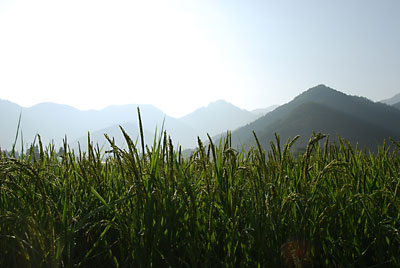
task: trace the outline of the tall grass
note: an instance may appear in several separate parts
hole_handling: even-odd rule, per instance
[[[321,134],[313,135],[303,155],[294,155],[290,149],[297,137],[282,144],[278,135],[266,152],[254,136],[258,146],[247,152],[232,149],[229,135],[217,145],[210,139],[206,145],[198,138],[198,147],[188,159],[183,157],[180,148],[175,147],[165,132],[155,136],[153,145],[148,148],[141,137],[141,148],[121,129],[128,145],[127,149],[118,148],[110,137],[111,151],[105,152],[90,143],[86,152],[73,152],[64,142],[64,153],[60,158],[52,145],[44,147],[38,136],[39,158],[34,155],[33,146],[18,158],[0,155],[0,267],[281,267],[285,265],[289,267],[400,267],[400,222],[400,172],[399,143],[392,142],[393,151],[384,144],[375,155],[355,150],[343,139],[337,146]]]

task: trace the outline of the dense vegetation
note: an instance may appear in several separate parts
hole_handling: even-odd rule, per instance
[[[274,132],[279,133],[283,141],[297,135],[301,136],[294,145],[294,149],[305,148],[313,131],[329,134],[333,140],[338,134],[355,146],[376,152],[377,150],[377,143],[381,143],[385,137],[400,137],[400,110],[383,103],[375,102],[363,97],[351,96],[323,85],[319,85],[311,88],[297,96],[291,101],[280,106],[264,116],[232,132],[232,142],[234,146],[242,144],[248,148],[255,145],[254,138],[251,131],[255,131],[260,140],[261,145],[265,148],[269,145],[269,141],[274,139]]]
[[[400,144],[393,142],[391,151],[384,144],[375,155],[355,150],[343,140],[336,145],[320,134],[312,136],[304,154],[295,155],[289,150],[296,138],[282,146],[278,135],[266,153],[259,145],[247,152],[240,152],[231,147],[229,136],[217,146],[210,142],[205,145],[199,140],[198,147],[186,160],[165,133],[154,141],[152,148],[133,142],[124,131],[128,147],[125,151],[113,145],[111,151],[105,153],[97,146],[89,145],[87,153],[71,152],[65,142],[63,157],[58,157],[54,146],[43,147],[39,139],[39,158],[34,154],[32,148],[18,158],[0,155],[0,267],[249,267],[382,267],[399,267],[400,237],[400,160],[399,156]]]

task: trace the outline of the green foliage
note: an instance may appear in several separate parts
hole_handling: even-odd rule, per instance
[[[52,146],[44,148],[39,137],[37,147],[33,146],[18,158],[0,155],[0,267],[281,267],[285,265],[289,267],[399,267],[400,237],[399,231],[400,209],[400,145],[393,140],[394,151],[383,145],[375,155],[354,150],[344,139],[336,145],[320,134],[313,135],[302,154],[293,154],[290,149],[297,139],[289,140],[283,146],[277,134],[270,150],[264,151],[255,135],[256,147],[247,152],[232,149],[230,134],[216,146],[210,138],[207,146],[198,138],[198,147],[189,158],[183,158],[180,147],[176,148],[165,132],[155,138],[151,149],[144,145],[143,134],[140,147],[121,129],[129,146],[125,149],[118,148],[110,137],[111,151],[105,152],[90,143],[87,153],[71,151],[65,142],[61,157]]]
[[[314,131],[329,134],[332,140],[339,141],[335,138],[339,135],[347,140],[355,147],[376,152],[378,145],[390,137],[400,137],[400,111],[383,103],[373,102],[363,97],[350,96],[323,85],[319,85],[308,90],[299,95],[289,102],[279,107],[257,120],[232,132],[232,136],[233,144],[242,144],[245,146],[255,145],[251,132],[255,131],[260,141],[261,145],[265,148],[269,145],[269,141],[274,139],[274,132],[279,133],[283,140],[299,135],[301,136],[294,145],[294,150],[299,150],[307,146],[308,139]]]

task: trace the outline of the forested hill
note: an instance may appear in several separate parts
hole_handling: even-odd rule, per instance
[[[323,85],[319,85],[304,92],[296,97],[290,102],[279,107],[273,111],[253,122],[233,132],[232,137],[233,144],[248,148],[254,144],[254,138],[252,132],[254,130],[263,146],[269,146],[269,142],[273,139],[275,132],[281,135],[281,139],[285,140],[300,134],[301,138],[295,145],[295,147],[303,147],[306,143],[313,132],[320,132],[330,135],[332,139],[339,135],[351,142],[351,144],[366,148],[375,151],[378,143],[381,144],[384,138],[389,138],[400,139],[400,110],[383,103],[373,102],[363,97],[353,96],[348,95]]]

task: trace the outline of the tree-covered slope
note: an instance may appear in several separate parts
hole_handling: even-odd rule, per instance
[[[361,149],[365,147],[376,152],[377,144],[381,144],[385,138],[391,137],[396,139],[400,137],[400,132],[385,128],[380,127],[364,120],[361,120],[353,116],[318,103],[308,102],[297,107],[283,118],[278,120],[266,127],[263,131],[259,133],[258,137],[263,146],[268,146],[269,141],[274,140],[274,136],[275,132],[280,135],[282,140],[285,141],[290,138],[300,135],[300,137],[295,144],[293,148],[305,148],[313,132],[319,132],[330,135],[331,140],[337,140],[337,136],[344,138],[353,145]],[[251,145],[251,139],[245,143]]]
[[[400,111],[392,107],[382,103],[375,103],[363,97],[350,96],[338,91],[323,85],[319,85],[304,92],[295,98],[290,102],[277,108],[273,111],[253,122],[237,130],[232,133],[232,140],[235,145],[244,145],[247,147],[255,142],[251,131],[255,131],[258,136],[264,138],[266,143],[273,136],[275,132],[279,134],[293,137],[297,135],[305,135],[308,139],[313,130],[317,131],[321,131],[334,136],[339,135],[346,136],[353,143],[357,143],[372,146],[374,140],[380,140],[384,137],[388,137],[389,134],[395,138],[400,135]],[[369,131],[356,131],[357,127]],[[305,105],[313,102],[313,105]]]

